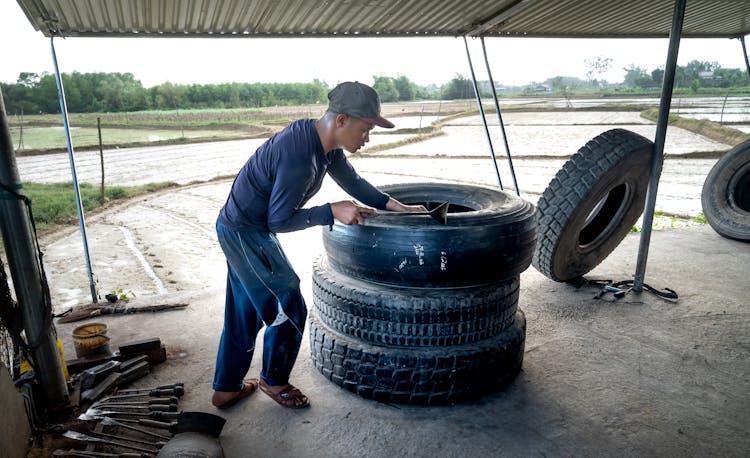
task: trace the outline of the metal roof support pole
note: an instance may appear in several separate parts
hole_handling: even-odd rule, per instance
[[[75,165],[74,152],[71,138],[68,115],[63,83],[59,69],[54,44],[54,35],[50,37],[52,57],[53,61],[60,105],[63,121],[73,184],[75,195],[80,230],[82,238],[85,260],[88,276],[91,295],[93,303],[97,303],[97,294],[92,271],[89,253],[84,215]]]
[[[637,292],[641,292],[643,287],[654,214],[657,191],[664,158],[664,147],[675,76],[678,53],[687,0],[676,0],[674,9],[672,26],[670,34],[668,53],[661,93],[660,104],[651,165],[650,179],[646,199],[646,207],[643,217],[643,226],[641,235],[633,289]]]
[[[497,115],[507,157],[511,175],[516,193],[520,198],[520,192],[516,178],[506,133],[502,117],[496,90],[487,55],[484,37],[479,37],[482,45],[483,54],[489,78]]]
[[[745,43],[745,39],[744,35],[743,35],[739,37],[742,47],[744,60],[745,60],[748,76],[750,79],[750,61],[748,60],[748,56]]]
[[[474,70],[466,36],[463,36],[469,65],[471,73],[472,81],[474,90],[485,131],[492,160],[494,166],[499,187],[502,192],[503,187],[498,167],[497,162],[488,127],[484,110],[482,104],[481,98]]]
[[[51,404],[59,406],[66,401],[68,394],[60,357],[57,346],[57,337],[52,322],[51,311],[46,305],[48,297],[44,289],[41,264],[31,231],[31,221],[24,202],[15,195],[0,189],[0,228],[20,314],[22,323],[30,350],[30,358],[46,399]],[[18,171],[3,98],[0,91],[0,181],[4,186],[17,193],[22,195],[22,187]]]

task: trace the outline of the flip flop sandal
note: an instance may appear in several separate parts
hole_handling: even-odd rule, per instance
[[[308,407],[310,404],[308,398],[297,388],[290,384],[280,392],[276,393],[272,392],[267,385],[261,380],[259,383],[259,388],[272,399],[283,407],[294,409],[299,409]]]
[[[226,409],[234,405],[240,400],[249,396],[254,393],[257,389],[259,385],[259,380],[255,378],[243,380],[242,386],[240,391],[236,392],[234,397],[233,397],[221,404],[215,406],[219,409]]]

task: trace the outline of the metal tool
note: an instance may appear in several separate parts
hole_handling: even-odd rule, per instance
[[[378,211],[376,215],[372,216],[362,215],[369,218],[374,217],[409,216],[412,215],[428,215],[439,223],[443,225],[447,224],[447,216],[449,204],[448,202],[444,202],[427,212],[406,212],[384,211]]]
[[[79,432],[69,430],[64,433],[63,436],[70,439],[92,443],[100,443],[112,446],[114,446],[146,453],[154,455],[158,454],[158,450],[145,448],[133,445],[125,444],[95,437]]]
[[[184,387],[180,386],[176,386],[168,389],[162,389],[146,390],[142,391],[144,392],[132,393],[121,395],[117,394],[113,396],[108,397],[108,399],[121,399],[137,397],[146,397],[144,396],[155,397],[172,396],[181,397],[184,393]]]
[[[105,404],[112,405],[162,405],[177,404],[179,401],[178,397],[171,397],[156,398],[140,401],[127,401],[117,402],[119,401],[110,402],[111,397],[106,397],[99,401],[93,404],[91,407],[95,407],[99,405]]]
[[[163,404],[141,405],[122,403],[98,403],[91,408],[104,409],[121,409],[144,410],[155,412],[174,412],[178,411],[178,404]]]
[[[180,412],[179,411],[173,412],[156,411],[144,412],[135,412],[119,411],[103,410],[90,408],[78,418],[83,420],[94,419],[112,415],[119,416],[119,415],[130,416],[135,416],[143,418],[162,419],[174,419],[179,418]],[[87,418],[81,418],[85,416]]]
[[[104,426],[114,426],[133,431],[138,432],[145,435],[165,440],[169,440],[170,436],[160,434],[144,429],[136,427],[114,419],[109,417],[102,417],[100,423]]]
[[[166,444],[166,441],[149,441],[113,434],[101,432],[91,431],[90,434],[101,437],[106,438],[116,439],[128,442],[144,445],[149,445],[158,448],[160,448]]]
[[[141,389],[129,389],[119,390],[116,392],[125,394],[126,393],[134,393],[149,392],[154,390],[158,390],[171,389],[181,388],[184,394],[184,382],[179,382],[177,383],[157,386],[157,387]]]

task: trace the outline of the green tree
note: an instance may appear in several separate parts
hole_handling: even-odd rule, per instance
[[[44,72],[40,78],[40,80],[33,94],[33,99],[38,106],[40,111],[46,113],[60,113],[60,109],[57,86],[54,75]]]
[[[16,83],[28,88],[32,88],[38,85],[40,77],[37,73],[25,72],[21,72]]]
[[[718,84],[722,87],[735,87],[748,86],[750,83],[747,72],[740,69],[730,69],[720,68],[715,71],[715,77],[720,83]]]
[[[664,69],[660,68],[657,68],[651,72],[651,76],[652,80],[656,85],[660,87],[662,84],[664,77]]]
[[[185,87],[166,82],[152,88],[151,89],[153,102],[153,106],[158,109],[168,109],[187,108],[187,99],[186,95],[187,91]]]
[[[395,85],[398,92],[398,101],[409,101],[414,100],[415,96],[415,86],[406,76],[399,74],[395,80]]]
[[[373,88],[379,95],[381,102],[393,102],[399,100],[399,92],[397,88],[395,80],[391,77],[382,76],[374,76]]]
[[[443,98],[449,100],[473,98],[475,96],[474,89],[472,82],[461,74],[455,74],[457,75],[446,84],[443,93]]]
[[[623,83],[627,87],[632,88],[638,86],[637,82],[645,75],[647,74],[645,69],[638,67],[631,63],[626,67],[622,69],[626,72]]]
[[[549,84],[553,91],[561,91],[565,90],[565,85],[563,81],[563,77],[561,76],[556,76],[547,81],[549,81]]]

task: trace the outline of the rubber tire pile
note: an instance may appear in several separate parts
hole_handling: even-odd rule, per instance
[[[447,404],[476,398],[505,386],[519,373],[523,360],[526,324],[523,312],[518,308],[519,276],[529,266],[536,241],[535,207],[528,202],[506,193],[475,186],[424,183],[385,186],[383,190],[402,202],[432,206],[447,201],[450,205],[447,225],[442,225],[424,215],[402,215],[374,218],[361,225],[347,226],[335,224],[332,230],[324,229],[325,254],[315,262],[313,269],[313,307],[309,317],[312,360],[317,369],[332,382],[362,396],[383,402],[425,404]]]

